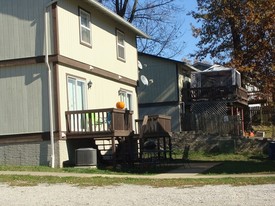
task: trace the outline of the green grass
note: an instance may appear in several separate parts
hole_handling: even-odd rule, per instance
[[[250,161],[225,161],[221,163],[221,164],[209,169],[208,171],[204,172],[204,174],[252,174],[262,174],[275,173],[275,162],[269,161],[260,162]]]
[[[155,187],[184,187],[191,186],[214,185],[228,184],[233,185],[243,185],[266,184],[275,184],[275,177],[237,177],[223,178],[211,177],[212,175],[231,174],[275,174],[275,161],[269,160],[266,156],[259,154],[219,154],[213,155],[196,152],[190,152],[190,162],[219,162],[222,163],[203,173],[207,178],[195,179],[152,179],[144,178],[144,175],[151,175],[165,172],[175,168],[175,166],[154,167],[142,168],[132,168],[128,167],[115,170],[110,167],[108,167],[97,169],[63,168],[53,168],[40,166],[36,167],[16,166],[0,166],[0,171],[24,171],[47,172],[78,173],[101,174],[115,174],[119,176],[115,177],[99,177],[101,176],[86,178],[88,177],[67,177],[45,176],[15,175],[0,175],[0,182],[20,186],[29,186],[43,183],[54,184],[65,183],[83,186],[99,186],[125,184],[148,185]],[[123,174],[132,175],[130,174],[140,175],[140,178],[122,177]],[[175,159],[173,163],[183,162],[180,159]]]
[[[190,152],[190,162],[219,162],[222,163],[204,172],[204,174],[218,175],[221,174],[262,174],[275,173],[275,161],[268,159],[267,155],[259,154],[250,154],[246,153],[242,154],[206,154],[202,152]]]
[[[99,169],[81,168],[75,168],[71,167],[63,168],[51,168],[47,166],[8,166],[4,165],[6,166],[0,166],[0,171],[26,171],[45,172],[57,172],[80,173],[105,174],[113,174],[116,173],[109,170],[103,169]]]
[[[251,158],[252,154],[236,154],[232,153],[224,154],[209,154],[201,152],[190,152],[189,158],[192,160],[203,161],[239,161],[247,161]],[[260,157],[261,158],[265,158],[265,156],[260,155],[262,154],[257,154],[256,156]],[[254,153],[253,156],[255,156],[256,155]]]
[[[115,169],[111,166],[106,167],[94,168],[75,168],[71,167],[61,168],[52,168],[45,166],[6,166],[0,165],[0,171],[25,171],[44,172],[48,172],[69,173],[79,173],[94,174],[125,175],[151,175],[163,173],[173,169],[178,168],[175,166],[171,166],[167,165],[163,166],[157,166],[137,167],[123,167]]]
[[[275,173],[275,161],[269,160],[266,156],[259,154],[207,154],[200,152],[190,152],[189,159],[190,157],[190,162],[217,162],[222,163],[208,170],[203,174],[246,174],[250,173],[252,174]],[[76,173],[98,174],[133,175],[151,175],[163,173],[176,168],[175,164],[167,165],[154,167],[155,166],[141,167],[123,167],[116,169],[111,168],[113,167],[101,167],[97,169],[85,168],[75,168],[71,167],[61,168],[52,168],[45,166],[0,166],[0,171],[24,171],[47,172]],[[178,155],[171,163],[182,163],[182,161]]]
[[[190,179],[157,179],[135,178],[119,178],[97,177],[88,178],[84,177],[67,177],[45,176],[11,175],[0,175],[0,182],[8,184],[12,186],[34,186],[40,184],[70,184],[80,186],[97,186],[120,185],[125,184],[142,185],[146,185],[156,187],[188,187],[193,186],[216,185],[232,185],[236,186],[247,185],[270,184],[275,184],[275,177],[258,177],[250,178],[252,177],[232,178],[212,178]]]

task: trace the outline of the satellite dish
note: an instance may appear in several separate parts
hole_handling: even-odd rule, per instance
[[[148,79],[143,75],[141,75],[140,78],[142,83],[147,86],[149,85]]]
[[[143,68],[143,67],[140,61],[138,61],[138,67],[141,71]]]

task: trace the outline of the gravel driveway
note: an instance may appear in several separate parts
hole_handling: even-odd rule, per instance
[[[81,187],[65,184],[60,184],[50,185],[42,184],[37,186],[25,187],[15,187],[0,183],[0,205],[11,206],[25,205],[32,206],[36,205],[43,206],[47,205],[64,206],[80,206],[84,205],[103,206],[166,206],[187,205],[204,206],[208,205],[215,206],[235,206],[239,205],[258,206],[273,206],[275,201],[275,185],[270,185],[243,186],[233,187],[228,185],[196,187],[174,188],[155,188],[148,186],[124,185],[118,186],[96,187]]]

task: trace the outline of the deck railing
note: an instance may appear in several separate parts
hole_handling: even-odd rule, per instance
[[[66,118],[67,134],[85,134],[103,132],[111,132],[117,130],[132,130],[132,116],[133,112],[128,110],[114,109],[116,108],[110,108],[108,109],[98,109],[90,110],[68,111],[65,112]]]
[[[183,89],[183,101],[188,102],[206,100],[223,100],[236,101],[234,100],[248,101],[248,97],[246,89],[242,88],[243,87],[231,86],[227,87],[223,86],[225,87],[213,87],[195,88]]]
[[[164,133],[170,133],[171,131],[171,118],[170,116],[160,115],[150,115],[149,114],[147,123],[145,126],[143,133],[146,134],[154,134],[159,133],[160,135]],[[142,125],[143,120],[141,119],[137,119],[139,120],[135,120],[135,127],[137,135],[139,133],[140,133]]]

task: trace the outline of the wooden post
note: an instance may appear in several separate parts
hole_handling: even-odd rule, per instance
[[[166,154],[167,150],[166,145],[166,138],[164,135],[163,139],[164,153],[164,159],[168,158],[167,157]]]
[[[263,124],[263,110],[262,112],[263,105],[261,103],[260,110],[260,120],[262,126]]]
[[[116,166],[116,150],[115,141],[115,137],[112,137],[112,151],[113,165],[114,169]]]
[[[172,147],[171,138],[169,135],[168,139],[169,137],[168,141],[169,139],[169,157],[171,161],[172,158]]]
[[[143,149],[143,143],[144,145],[143,137],[144,131],[148,121],[148,115],[145,115],[143,119],[143,121],[141,127],[139,136],[140,146],[140,158],[142,161]]]
[[[241,115],[242,127],[242,135],[245,136],[245,134],[244,131],[245,133],[244,128],[244,111],[242,107],[241,111]]]
[[[239,119],[236,120],[238,121],[237,124],[237,133],[238,131],[237,135],[241,134],[240,133],[239,120]],[[236,114],[237,118],[239,117],[240,119],[239,112],[238,107],[236,107]]]
[[[158,137],[157,140],[157,146],[158,156],[158,160],[160,160],[160,137]]]

